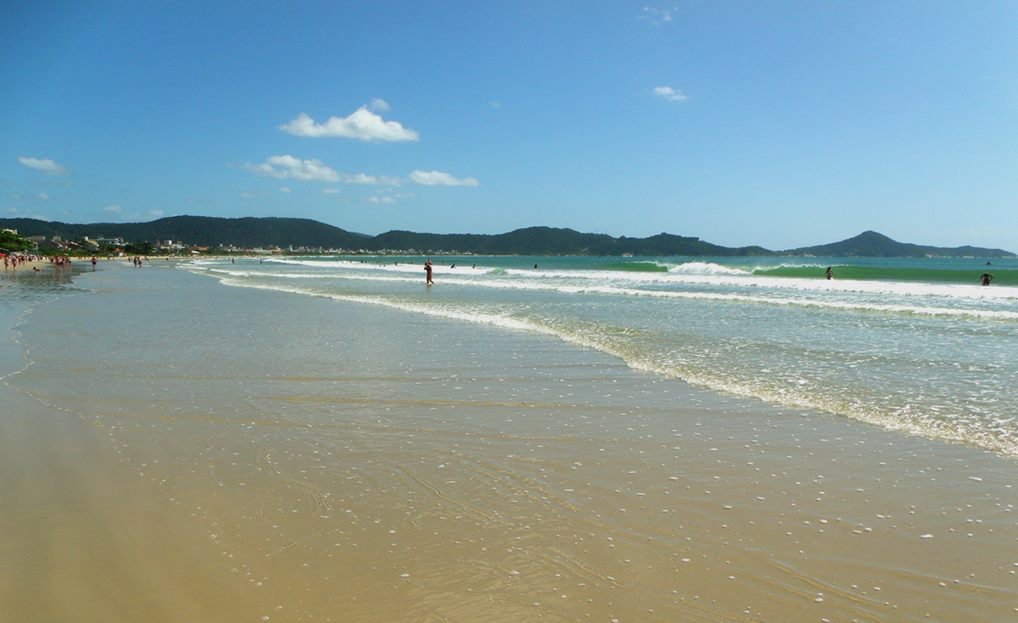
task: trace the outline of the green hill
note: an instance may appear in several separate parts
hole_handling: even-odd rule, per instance
[[[698,256],[767,255],[773,253],[761,247],[731,248],[711,244],[694,237],[683,237],[664,233],[644,239],[623,237],[617,238],[604,234],[581,233],[571,229],[543,227],[530,227],[498,235],[420,234],[403,231],[390,231],[375,237],[368,248],[381,249],[404,249],[457,251],[481,254],[561,255],[620,255],[629,254],[643,256]]]
[[[583,233],[564,228],[531,227],[500,234],[433,234],[394,230],[373,237],[348,231],[310,219],[292,218],[228,218],[189,216],[175,216],[144,223],[118,223],[72,224],[31,219],[0,219],[0,228],[14,228],[23,236],[61,237],[65,240],[88,238],[121,238],[128,242],[141,243],[171,240],[193,246],[254,248],[275,246],[283,248],[314,248],[374,251],[415,251],[423,253],[457,252],[478,254],[648,256],[756,256],[780,254],[826,256],[915,257],[929,256],[952,257],[1014,257],[1013,253],[998,249],[988,249],[968,246],[947,248],[901,243],[871,230],[842,242],[776,252],[757,246],[733,248],[716,245],[696,238],[663,233],[645,238],[612,237],[606,234]]]
[[[0,228],[14,228],[23,236],[59,236],[66,240],[75,240],[84,237],[122,238],[130,242],[181,241],[190,245],[215,247],[232,245],[245,248],[275,246],[283,247],[296,246],[335,248],[358,248],[370,238],[310,219],[290,218],[228,218],[189,216],[174,216],[143,223],[116,223],[72,224],[31,219],[0,219]]]
[[[872,231],[867,231],[857,236],[840,242],[823,245],[794,249],[783,252],[790,255],[805,255],[837,257],[1009,257],[1015,254],[999,249],[992,249],[968,246],[950,248],[927,246],[898,242],[882,234]]]

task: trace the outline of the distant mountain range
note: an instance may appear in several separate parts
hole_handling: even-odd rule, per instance
[[[806,255],[836,257],[924,257],[928,256],[941,257],[1015,257],[1014,253],[1005,250],[966,246],[947,248],[898,242],[878,232],[866,231],[859,235],[843,241],[830,244],[787,250],[781,253],[791,255]]]
[[[873,231],[836,243],[778,251],[756,246],[730,248],[709,243],[696,238],[663,233],[645,238],[614,237],[604,234],[590,234],[562,228],[532,227],[497,235],[475,234],[429,234],[394,230],[375,236],[354,233],[310,219],[290,218],[234,218],[175,216],[144,223],[114,223],[72,224],[31,219],[0,219],[0,229],[15,228],[21,236],[58,236],[66,241],[84,238],[121,238],[128,242],[178,241],[188,245],[210,247],[263,248],[267,247],[325,249],[374,252],[390,250],[430,253],[450,252],[479,254],[653,256],[746,256],[779,255],[902,257],[1015,257],[1010,251],[967,246],[948,248],[902,243]]]

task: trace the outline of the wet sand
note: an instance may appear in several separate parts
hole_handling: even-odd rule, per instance
[[[34,365],[0,382],[0,528],[10,537],[0,541],[0,613],[17,612],[21,620],[139,621],[1009,621],[1018,616],[1018,518],[1014,461],[973,449],[905,436],[821,414],[779,411],[758,403],[721,397],[625,368],[607,356],[531,335],[509,333],[321,299],[304,300],[300,319],[258,339],[272,365],[229,360],[223,346],[245,339],[245,327],[272,319],[293,303],[288,295],[230,288],[180,271],[132,271],[110,271],[68,320],[55,310],[37,309],[25,331]],[[201,336],[199,360],[222,357],[208,365],[159,359],[168,348],[158,333],[187,325]],[[110,322],[111,309],[127,345],[51,356]],[[316,358],[313,376],[291,362]],[[247,309],[244,324],[221,310]]]

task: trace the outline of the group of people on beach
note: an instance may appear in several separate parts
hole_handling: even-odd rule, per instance
[[[67,255],[59,255],[47,257],[35,254],[11,254],[0,253],[0,257],[3,257],[4,271],[16,271],[19,266],[24,266],[33,263],[32,270],[36,272],[40,271],[38,263],[46,261],[55,268],[62,268],[71,266],[71,258]]]
[[[35,254],[22,254],[6,253],[0,252],[0,255],[3,259],[4,271],[15,271],[19,265],[23,265],[43,260],[43,257]],[[36,266],[35,270],[38,270]]]
[[[31,256],[16,255],[12,254],[3,254],[4,271],[16,269],[19,263],[25,263],[31,261]]]

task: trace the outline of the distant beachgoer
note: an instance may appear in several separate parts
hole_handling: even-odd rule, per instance
[[[433,269],[431,260],[427,259],[424,265],[424,269],[426,273],[426,285],[433,285],[432,275]]]
[[[825,276],[827,280],[831,280],[833,277],[833,270],[831,266],[827,267],[825,272]]]
[[[535,263],[533,268],[536,269],[538,269],[538,264]]]
[[[984,286],[988,286],[994,277],[988,273],[984,273],[980,276],[981,284]]]

